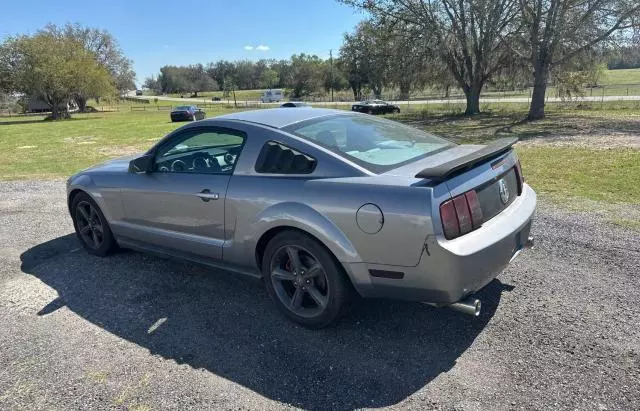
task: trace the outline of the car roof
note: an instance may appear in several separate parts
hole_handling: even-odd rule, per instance
[[[234,120],[250,122],[264,125],[276,128],[282,128],[295,123],[325,116],[350,113],[343,110],[339,110],[319,108],[315,108],[303,106],[298,109],[294,110],[283,108],[264,109],[240,112],[223,115],[211,118],[211,120]]]

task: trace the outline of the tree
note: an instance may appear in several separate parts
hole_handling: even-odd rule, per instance
[[[68,24],[63,27],[59,27],[49,23],[42,32],[55,37],[69,39],[80,43],[85,49],[94,54],[97,60],[109,73],[114,87],[122,94],[128,90],[135,89],[135,73],[132,68],[132,61],[125,56],[116,39],[107,31],[94,28],[84,27],[78,24]],[[81,91],[74,98],[78,105],[80,111],[85,111],[87,98],[98,98],[102,96],[98,95],[84,94],[86,89]]]
[[[206,72],[201,64],[195,64],[187,67],[183,69],[188,91],[192,92],[194,97],[198,97],[198,92],[207,91],[214,91],[218,89],[218,85]]]
[[[389,83],[390,65],[391,61],[390,50],[392,46],[388,30],[377,27],[375,22],[371,20],[366,20],[359,23],[353,33],[344,35],[344,41],[340,51],[340,55],[345,64],[349,78],[349,82],[354,93],[354,98],[359,99],[363,85],[369,85],[376,98],[380,98],[383,87]]]
[[[39,98],[46,102],[52,109],[51,119],[57,119],[68,116],[67,103],[80,93],[90,95],[107,95],[114,92],[110,74],[96,59],[94,54],[84,48],[80,42],[69,38],[61,38],[46,32],[40,32],[33,36],[23,36],[15,38],[10,38],[1,46],[4,50],[2,54],[8,54],[9,68],[13,75],[12,81],[14,90],[21,92],[33,98]]]
[[[151,77],[146,78],[143,87],[152,90],[156,93],[162,93],[162,89],[160,83],[158,79],[152,75]]]
[[[183,67],[171,66],[164,66],[160,68],[160,73],[158,76],[158,80],[162,93],[182,93],[190,91],[188,80],[186,76],[186,72]]]
[[[260,79],[261,85],[266,88],[273,88],[279,83],[279,79],[278,72],[270,68],[268,68],[261,72]]]
[[[479,99],[482,88],[495,71],[510,63],[509,53],[504,45],[512,35],[512,25],[517,12],[517,0],[342,0],[343,2],[367,11],[375,17],[401,21],[419,28],[425,35],[432,36],[436,41],[439,55],[466,96],[467,104],[465,114],[479,114]]]
[[[13,60],[16,58],[15,45],[14,41],[10,40],[0,45],[0,92],[9,93],[16,91],[17,88],[15,74],[15,68],[16,62]]]
[[[222,86],[226,83],[227,79],[235,75],[235,63],[224,60],[221,60],[214,63],[213,62],[208,64],[206,70],[208,75],[215,80],[218,85]]]
[[[625,30],[636,27],[640,24],[640,2],[636,0],[520,0],[520,18],[524,29],[519,42],[521,49],[513,48],[533,67],[533,90],[528,119],[533,120],[544,118],[545,112],[545,97],[551,69],[567,62],[601,42],[610,40],[617,34],[624,38]]]
[[[291,57],[291,76],[287,85],[292,91],[292,96],[298,98],[309,95],[317,91],[321,88],[321,73],[322,61],[315,55],[309,55],[302,53]]]

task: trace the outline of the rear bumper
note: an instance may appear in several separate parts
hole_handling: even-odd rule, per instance
[[[347,264],[346,268],[357,290],[363,297],[374,298],[388,298],[427,302],[444,305],[456,302],[486,286],[523,250],[532,244],[528,242],[536,204],[536,193],[525,183],[523,193],[509,207],[475,231],[452,240],[447,240],[442,236],[429,236],[418,265],[414,267],[404,267],[362,263]]]
[[[172,121],[190,121],[194,118],[193,117],[192,115],[188,113],[183,113],[185,114],[179,113],[181,114],[171,114],[170,116]]]

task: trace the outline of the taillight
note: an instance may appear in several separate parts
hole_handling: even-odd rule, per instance
[[[445,237],[448,239],[454,238],[460,235],[459,227],[453,200],[449,200],[441,204],[440,209],[441,220],[442,220]]]
[[[452,239],[465,234],[482,225],[483,216],[477,195],[474,189],[441,204],[440,208],[440,212],[445,238]]]
[[[469,207],[472,221],[474,229],[480,226],[483,222],[483,214],[476,191],[472,190],[465,193],[466,200]]]
[[[522,194],[523,188],[524,178],[521,165],[519,158],[516,163],[515,169],[518,185],[518,195]]]
[[[471,215],[466,199],[465,195],[461,195],[454,198],[453,200],[458,220],[460,235],[466,234],[471,231],[472,227]]]

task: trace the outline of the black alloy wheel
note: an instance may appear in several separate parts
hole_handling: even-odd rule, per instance
[[[321,328],[329,325],[348,310],[356,295],[343,268],[327,248],[318,241],[305,233],[295,230],[285,230],[270,240],[262,256],[262,267],[263,277],[267,290],[281,312],[296,323],[311,328]]]
[[[78,232],[86,245],[96,250],[100,248],[104,241],[104,228],[103,223],[94,206],[87,201],[80,201],[76,208],[76,220],[78,228]]]
[[[87,194],[83,192],[74,196],[71,206],[71,212],[76,234],[85,249],[91,254],[99,256],[105,256],[113,252],[118,248],[117,243],[112,233],[108,223],[103,213],[93,199]]]
[[[300,246],[288,245],[278,249],[272,258],[271,267],[271,280],[277,296],[282,303],[295,314],[304,317],[313,317],[321,314],[328,304],[330,290],[325,271],[322,265],[314,255],[308,250]]]

